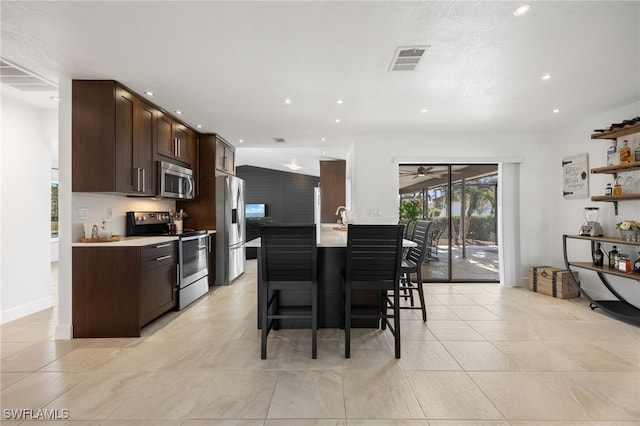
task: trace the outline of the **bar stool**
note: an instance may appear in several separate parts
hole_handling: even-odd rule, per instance
[[[401,358],[400,335],[399,292],[400,265],[402,252],[402,242],[404,229],[402,225],[349,225],[347,240],[347,257],[344,281],[344,294],[345,346],[345,358],[350,358],[350,335],[352,318],[374,318],[378,320],[383,331],[388,326],[394,336],[395,358]],[[361,290],[378,291],[378,305],[365,307],[352,307],[352,292]],[[393,319],[393,324],[388,320]]]
[[[261,228],[261,259],[262,286],[260,290],[261,327],[262,331],[261,350],[261,359],[266,359],[268,334],[275,322],[281,319],[309,319],[312,332],[312,358],[317,359],[318,299],[318,284],[316,226],[312,224],[307,225],[275,224],[263,224]],[[309,291],[309,304],[305,306],[292,306],[282,307],[278,304],[280,291],[301,291]]]
[[[418,245],[409,249],[407,256],[401,261],[401,269],[400,290],[405,294],[409,293],[410,301],[410,306],[401,306],[400,309],[421,309],[423,321],[427,321],[426,309],[423,290],[422,273],[422,265],[429,250],[428,245],[430,236],[429,231],[433,223],[432,221],[417,220],[415,226],[412,240]],[[414,301],[413,292],[417,292],[419,297],[420,306],[415,306]],[[416,283],[411,282],[411,274],[415,273],[417,277]]]

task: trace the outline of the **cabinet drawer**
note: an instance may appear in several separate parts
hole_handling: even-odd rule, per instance
[[[169,264],[175,264],[178,262],[177,253],[177,242],[165,242],[147,246],[141,248],[142,271],[145,271]]]

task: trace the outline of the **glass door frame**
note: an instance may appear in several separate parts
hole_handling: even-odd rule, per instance
[[[438,186],[443,188],[446,184],[445,190],[447,202],[446,208],[447,212],[447,276],[438,278],[423,278],[423,282],[475,283],[500,283],[500,274],[498,271],[496,279],[476,278],[454,278],[453,251],[453,201],[453,184],[454,166],[495,166],[495,172],[498,178],[493,191],[497,202],[497,197],[500,190],[500,176],[498,163],[426,163],[399,164],[399,168],[405,166],[446,167],[447,173],[447,182]],[[420,197],[422,205],[422,218],[427,220],[429,219],[428,192],[429,188],[422,188]],[[464,193],[465,187],[462,182],[469,179],[464,179],[457,184],[463,185],[461,199],[460,213],[463,218],[466,212],[466,198]],[[496,207],[494,212],[495,234],[495,240],[498,245],[498,251],[502,250],[499,244],[498,230],[498,216],[499,210],[496,202]],[[465,220],[461,220],[463,228],[459,231],[462,232],[463,257],[466,257],[466,245],[464,239],[464,232]],[[402,202],[402,196],[400,196],[400,202]]]

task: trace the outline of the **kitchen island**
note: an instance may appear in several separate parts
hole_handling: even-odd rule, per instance
[[[343,328],[342,303],[342,274],[346,267],[347,230],[334,224],[324,224],[318,227],[317,253],[318,275],[318,323],[320,328]],[[309,293],[292,291],[281,293],[279,300],[281,307],[301,305],[309,302]],[[378,292],[363,291],[353,293],[353,305],[370,305],[378,303]],[[254,247],[258,249],[257,275],[258,295],[258,301],[263,287],[260,264],[260,237],[246,243],[248,247]],[[310,328],[309,320],[280,320],[279,328]],[[354,319],[352,327],[377,327],[376,320]],[[403,248],[415,247],[415,243],[409,240],[403,240]],[[260,316],[261,310],[258,302],[258,329],[260,327]]]

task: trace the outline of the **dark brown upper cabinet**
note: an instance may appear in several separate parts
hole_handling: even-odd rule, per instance
[[[216,146],[215,150],[216,166],[216,170],[225,174],[235,175],[235,147],[234,147],[218,136],[216,134]]]
[[[177,161],[193,169],[197,168],[197,138],[195,132],[166,114],[162,112],[158,112],[157,124],[158,134],[158,140],[157,151],[158,155]]]
[[[73,80],[72,88],[72,191],[77,192],[99,192],[146,196],[155,195],[154,141],[156,137],[155,117],[158,111],[117,82],[110,80]]]

